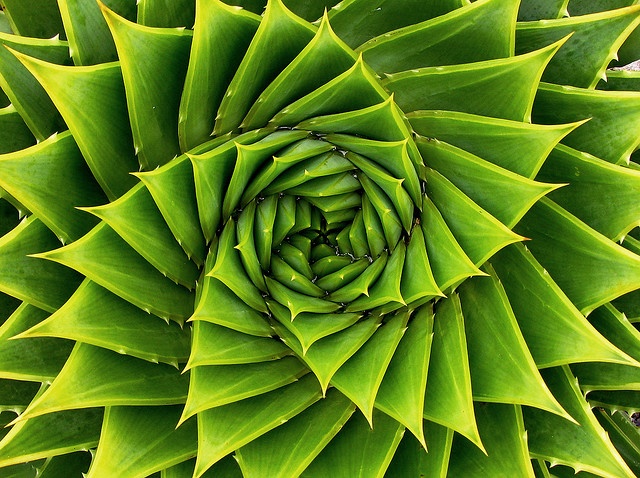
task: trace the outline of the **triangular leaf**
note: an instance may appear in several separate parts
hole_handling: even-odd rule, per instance
[[[599,361],[625,363],[633,363],[630,357],[613,346],[593,328],[525,247],[520,244],[514,244],[500,251],[491,261],[496,270],[505,290],[521,331],[536,363],[539,368],[586,361]]]
[[[295,357],[285,357],[280,359],[263,362],[234,365],[215,365],[194,367],[190,373],[191,377],[189,389],[189,395],[180,421],[181,423],[196,413],[266,393],[296,381],[308,372],[302,363]]]
[[[0,466],[5,466],[73,452],[80,450],[86,450],[97,445],[100,437],[100,429],[103,417],[103,409],[90,408],[83,410],[75,410],[53,413],[31,419],[15,424],[0,443]]]
[[[355,408],[353,404],[336,390],[332,389],[327,392],[327,396],[287,422],[244,446],[235,454],[245,477],[250,478],[258,478],[264,476],[276,478],[285,478],[291,476],[298,476],[342,428],[352,414]]]
[[[254,439],[281,425],[307,408],[321,398],[321,394],[317,380],[310,374],[300,380],[278,390],[224,406],[206,410],[198,415],[198,451],[196,467],[194,477],[200,477],[210,467],[229,453],[240,448]]]
[[[187,395],[188,377],[169,365],[163,364],[155,364],[136,358],[118,354],[112,351],[89,345],[77,343],[67,362],[52,384],[42,395],[38,396],[15,421],[19,422],[53,412],[78,408],[102,407],[116,405],[160,405],[184,403]]]
[[[579,423],[573,423],[557,416],[534,409],[525,408],[524,413],[529,442],[529,449],[532,456],[554,463],[561,463],[572,467],[577,470],[583,470],[607,477],[630,477],[634,476],[615,449],[592,413],[588,404],[584,399],[569,369],[565,366],[550,369],[543,371],[545,380],[562,405]],[[545,432],[550,429],[555,430],[552,434]]]
[[[101,203],[106,200],[90,172],[71,134],[66,132],[53,136],[33,147],[14,153],[0,155],[0,186],[27,207],[60,238],[63,243],[71,242],[86,233],[98,221],[74,208],[79,205],[91,206]],[[64,190],[65,195],[58,193]]]
[[[523,421],[521,408],[517,405],[495,404],[487,403],[476,405],[475,410],[479,428],[486,446],[486,453],[460,437],[456,437],[454,441],[449,465],[448,476],[467,476],[471,477],[506,476],[534,478],[534,474],[527,447],[527,435]]]
[[[417,23],[413,11],[411,15],[413,24],[373,39],[358,47],[368,65],[380,74],[391,73],[429,66],[437,66],[468,63],[507,57],[513,55],[515,32],[514,28],[519,2],[511,0],[480,0],[423,23]],[[483,27],[488,24],[492,24],[491,30]],[[476,48],[467,48],[472,43]],[[398,55],[399,50],[404,53]]]
[[[59,265],[30,256],[30,254],[39,253],[59,247],[60,243],[45,225],[37,218],[31,216],[23,221],[9,233],[0,238],[0,291],[39,307],[49,312],[53,312],[67,300],[81,281],[81,276],[75,272]]]
[[[491,402],[521,404],[536,407],[566,417],[566,413],[546,387],[522,336],[505,292],[493,270],[489,268],[490,277],[475,278],[467,281],[460,287],[460,298],[465,321],[465,329],[468,345],[470,367],[474,400]],[[492,343],[492,347],[487,347],[486,343]]]
[[[338,478],[362,478],[374,476],[383,476],[402,437],[405,428],[393,419],[381,412],[375,411],[373,415],[374,428],[372,429],[362,415],[358,413],[354,414],[340,432],[302,474],[303,478],[334,476]]]
[[[176,427],[180,414],[181,406],[164,406],[162,407],[107,407],[99,444],[90,468],[87,478],[123,475],[141,478],[180,462],[195,455],[197,448],[197,431],[195,419]]]
[[[450,297],[439,302],[434,321],[434,333],[429,364],[424,402],[424,418],[454,430],[467,438],[479,448],[484,449],[478,431],[474,414],[472,391],[466,340],[460,300],[457,294],[452,294]]]
[[[135,158],[128,117],[125,105],[125,94],[120,66],[114,63],[85,67],[60,66],[23,55],[16,54],[21,61],[45,88],[66,122],[96,179],[111,200],[120,196],[130,188],[137,180],[128,173],[139,169]]]
[[[292,61],[312,38],[315,32],[313,26],[291,13],[280,0],[269,0],[263,18],[251,43],[227,89],[227,93],[223,98],[216,119],[214,131],[216,135],[223,134],[236,129],[260,93],[280,72],[284,67]],[[268,64],[268,68],[263,67]]]
[[[551,275],[554,280],[584,315],[588,313],[599,306],[637,288],[640,283],[640,257],[621,247],[595,231],[548,199],[544,198],[529,211],[516,228],[519,232],[531,239],[528,245],[534,256]]]
[[[213,131],[216,113],[226,89],[242,59],[259,24],[260,19],[249,12],[233,8],[218,0],[207,1],[197,0],[193,40],[189,63],[180,105],[178,129],[182,150],[186,151],[209,139]],[[216,57],[215,63],[209,60]]]
[[[397,314],[381,327],[376,332],[335,374],[330,383],[353,401],[357,405],[369,422],[373,426],[372,419],[375,399],[386,371],[405,330],[409,317],[409,313],[405,311]]]
[[[45,258],[74,268],[95,282],[142,309],[153,313],[163,318],[182,322],[191,315],[193,308],[193,294],[186,288],[172,282],[140,256],[105,223],[101,223],[81,239],[62,248],[36,255],[40,258]],[[115,263],[123,264],[122,268],[115,269],[110,266]],[[155,290],[154,297],[149,297],[148,290]]]
[[[176,323],[163,321],[158,317],[148,314],[93,282],[85,280],[67,302],[51,316],[22,334],[21,337],[60,337],[109,349],[116,352],[130,355],[153,362],[169,363],[176,367],[179,362],[184,362],[189,355],[190,335],[188,330],[180,328]]]
[[[431,346],[433,335],[433,324],[434,318],[432,310],[428,307],[423,307],[414,313],[386,371],[375,400],[375,407],[381,410],[408,428],[426,450],[423,426],[424,402]]]
[[[471,64],[436,67],[426,67],[411,71],[387,75],[387,79],[383,83],[386,89],[393,93],[396,102],[405,111],[437,109],[458,111],[518,121],[529,121],[536,88],[547,63],[559,47],[559,42],[538,51],[505,59],[491,60]],[[478,95],[476,91],[483,91],[483,95]]]

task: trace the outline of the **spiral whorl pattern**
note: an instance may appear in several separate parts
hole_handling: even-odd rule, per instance
[[[20,412],[0,444],[0,466],[9,468],[46,458],[45,472],[66,466],[70,476],[109,477],[244,476],[248,477],[513,476],[547,476],[549,462],[606,477],[635,476],[630,451],[615,446],[630,436],[615,419],[592,411],[590,406],[634,410],[640,366],[638,323],[640,175],[631,155],[640,143],[640,95],[637,80],[611,74],[607,92],[598,82],[612,55],[640,22],[640,6],[577,16],[584,2],[573,0],[575,17],[560,18],[568,3],[501,0],[290,2],[239,2],[245,9],[214,0],[108,2],[57,0],[67,40],[41,40],[0,33],[0,83],[10,103],[0,114],[17,135],[0,149],[0,212],[20,210],[27,218],[3,228],[0,243],[0,306],[11,311],[0,331],[0,409]],[[588,39],[596,45],[577,66],[573,59]],[[29,27],[13,19],[14,29]]]

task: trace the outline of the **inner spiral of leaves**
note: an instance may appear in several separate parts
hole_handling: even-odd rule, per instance
[[[407,245],[411,250],[414,264],[422,264],[424,276],[432,276],[426,258],[415,254],[413,244],[424,250],[424,240],[415,211],[419,211],[422,205],[404,188],[405,177],[414,186],[419,183],[417,170],[408,158],[392,172],[384,162],[344,148],[352,140],[349,136],[335,135],[328,137],[303,131],[280,130],[249,146],[239,146],[235,168],[228,185],[222,209],[226,219],[218,239],[215,263],[208,275],[220,280],[250,307],[264,312],[265,300],[269,314],[291,321],[301,313],[368,312],[386,313],[420,299],[429,299],[439,293],[431,288],[416,289],[402,273],[407,257]],[[360,146],[378,146],[376,141],[358,139]],[[410,274],[416,267],[409,267]]]

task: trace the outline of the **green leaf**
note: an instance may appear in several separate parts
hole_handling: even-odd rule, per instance
[[[121,355],[111,351],[86,344],[77,343],[65,365],[49,388],[30,403],[24,413],[17,418],[15,422],[21,422],[48,413],[65,410],[116,405],[159,405],[184,403],[187,395],[188,377],[180,374],[174,367],[164,364],[154,364],[131,356]]]
[[[62,248],[33,256],[61,263],[77,270],[93,281],[117,295],[146,311],[152,312],[166,320],[170,319],[181,323],[190,316],[193,310],[193,294],[186,288],[176,284],[167,278],[139,255],[105,223],[101,223],[81,239]],[[124,264],[122,268],[114,269],[111,264]],[[155,290],[154,297],[149,297],[148,290]]]
[[[505,290],[521,331],[538,367],[543,368],[571,363],[594,361],[613,362],[629,364],[634,362],[628,355],[620,351],[598,333],[566,296],[562,290],[523,245],[515,244],[500,251],[491,261]]]
[[[425,396],[430,354],[433,335],[434,316],[430,307],[423,307],[414,313],[400,342],[387,368],[375,399],[375,407],[403,424],[417,439],[426,451],[427,446],[425,440],[423,429],[423,420]]]
[[[0,328],[0,377],[9,379],[40,382],[51,381],[62,368],[74,345],[66,341],[48,338],[10,340],[15,336],[46,319],[48,313],[26,303],[22,303]]]
[[[315,32],[314,27],[290,12],[280,0],[269,0],[262,20],[251,43],[227,89],[220,106],[214,129],[216,135],[223,134],[239,127],[250,108],[265,87],[276,78],[280,71],[294,59],[312,38]]]
[[[409,304],[415,301],[429,299],[439,296],[444,296],[436,284],[427,255],[427,248],[425,242],[424,235],[420,226],[416,225],[411,232],[403,269],[401,283],[401,293],[405,301]]]
[[[81,281],[81,276],[75,272],[59,265],[30,256],[31,254],[38,253],[59,247],[60,243],[44,224],[38,219],[32,216],[23,221],[9,233],[0,238],[0,291],[25,301],[49,312],[53,312],[67,300]]]
[[[378,278],[366,295],[362,295],[350,303],[347,307],[348,312],[368,310],[391,303],[396,303],[400,305],[406,305],[401,292],[401,280],[406,254],[406,247],[404,242],[400,241],[386,263],[383,270]]]
[[[426,194],[424,194],[422,212],[420,219],[420,226],[423,232],[427,253],[436,283],[441,290],[446,290],[458,284],[466,278],[477,275],[484,275],[464,252],[446,223],[440,212]]]
[[[85,450],[97,446],[100,436],[100,429],[103,417],[103,409],[90,408],[89,409],[64,411],[45,415],[22,421],[14,425],[0,443],[0,463],[1,467],[68,453],[80,450]]]
[[[562,143],[578,150],[590,153],[597,157],[612,163],[628,163],[631,154],[640,144],[637,132],[640,127],[640,92],[634,92],[589,90],[543,83],[538,87],[532,116],[535,123],[548,124],[566,123],[591,119],[562,139]]]
[[[177,135],[179,106],[186,73],[192,37],[191,30],[153,28],[139,25],[119,16],[101,4],[101,8],[114,39],[122,71],[135,151],[143,170],[150,170],[169,161],[181,152]]]
[[[532,240],[527,244],[534,256],[549,273],[554,280],[583,314],[587,314],[599,306],[637,288],[640,278],[640,257],[621,247],[595,231],[548,199],[541,199],[525,216],[516,229]]]
[[[640,225],[640,171],[612,164],[560,144],[552,151],[541,170],[537,179],[552,182],[561,182],[570,183],[566,186],[550,193],[549,198],[599,232],[611,239],[617,241],[621,239],[633,228]],[[626,184],[623,189],[620,184]]]
[[[135,159],[129,121],[124,103],[125,93],[120,65],[112,63],[94,66],[78,67],[60,66],[20,54],[15,54],[25,67],[33,74],[46,90],[67,124],[96,179],[111,201],[120,196],[130,188],[137,180],[128,173],[139,169]]]
[[[416,22],[411,25],[374,38],[358,47],[368,65],[380,74],[399,72],[422,67],[461,64],[508,57],[513,55],[515,34],[514,28],[519,2],[511,0],[481,0],[464,6],[449,13],[421,23]],[[493,26],[487,30],[486,25]],[[398,55],[399,50],[404,53]]]
[[[570,422],[557,416],[534,409],[524,408],[524,415],[528,438],[531,457],[543,459],[552,463],[558,463],[570,466],[576,470],[582,470],[605,477],[630,477],[634,476],[617,452],[597,421],[567,366],[543,370],[545,381],[564,408],[573,416],[577,423]]]
[[[297,171],[304,165],[307,172],[306,166],[315,160],[319,157],[327,157],[323,153],[331,151],[333,147],[330,143],[313,139],[306,138],[298,141],[294,142],[277,152],[277,155],[273,155],[270,162],[268,158],[261,166],[262,167],[252,179],[244,191],[240,204],[242,206],[246,205],[249,201],[259,196],[263,190],[269,191],[274,189],[274,182],[286,174],[287,178],[292,172],[292,168]],[[342,158],[343,164],[349,163]],[[282,188],[276,188],[281,191]]]
[[[606,71],[606,79],[597,84],[597,89],[612,91],[640,91],[640,74],[638,71],[628,70],[614,70],[610,69]]]
[[[0,381],[0,413],[5,412],[12,412],[16,414],[21,413],[38,392],[42,385],[40,382],[31,382],[19,380],[4,379]],[[7,418],[6,422],[11,421]]]
[[[270,123],[277,126],[293,126],[303,121],[316,116],[334,114],[346,111],[357,110],[373,106],[388,98],[388,94],[380,85],[375,75],[366,65],[360,56],[354,65],[348,70],[314,91],[287,106],[274,116]]]
[[[409,313],[405,311],[397,314],[381,327],[374,334],[345,364],[340,367],[331,380],[331,384],[352,400],[362,412],[373,428],[373,414],[375,399],[384,376],[405,330],[409,317]]]
[[[635,425],[624,412],[615,412],[612,414],[602,410],[596,410],[595,413],[599,422],[608,434],[612,442],[632,471],[637,475],[640,473],[640,432]]]
[[[197,154],[187,154],[192,164],[193,170],[188,173],[189,180],[195,182],[195,193],[197,204],[193,201],[189,210],[193,209],[194,215],[190,218],[197,224],[192,227],[199,229],[200,225],[207,241],[212,239],[219,227],[221,219],[226,221],[227,217],[222,218],[221,211],[225,192],[234,169],[237,156],[236,144],[251,144],[264,138],[270,133],[266,130],[260,130],[238,136],[231,141],[226,136],[216,139],[221,142],[210,150]],[[200,218],[198,226],[196,218]],[[167,167],[176,162],[171,162]],[[170,177],[172,173],[167,173]]]
[[[358,277],[342,287],[328,295],[326,299],[335,302],[350,303],[362,295],[369,296],[369,288],[381,275],[387,263],[388,252],[383,251],[381,255],[370,264]],[[392,280],[395,278],[391,277],[388,279]]]
[[[570,39],[564,44],[549,63],[542,76],[542,81],[592,89],[604,75],[605,70],[610,61],[616,58],[617,51],[627,37],[640,23],[640,7],[628,7],[628,8],[612,10],[592,15],[519,23],[516,28],[516,53],[520,54],[532,51],[571,35]],[[584,45],[590,45],[586,50]]]
[[[36,58],[58,64],[63,64],[68,60],[69,54],[67,43],[58,39],[38,40],[11,34],[0,33],[0,43],[4,46],[0,51],[0,87],[20,114],[31,131],[39,141],[44,140],[52,134],[62,129],[64,124],[57,110],[46,92],[40,84],[20,61],[8,49]]]
[[[374,477],[381,478],[384,474],[403,435],[404,427],[393,419],[381,412],[375,411],[373,417],[374,429],[370,427],[361,414],[355,413],[338,434],[302,474],[304,478],[333,476],[341,478],[355,478]]]
[[[267,288],[272,298],[289,309],[292,322],[301,312],[322,313],[330,313],[335,312],[340,309],[341,305],[328,300],[325,298],[311,297],[305,294],[299,293],[275,280],[265,277]]]
[[[217,462],[202,475],[202,478],[243,478],[241,470],[237,462],[235,455],[229,454]],[[192,478],[196,462],[194,458],[161,471],[160,478]]]
[[[348,152],[346,156],[363,174],[380,188],[386,194],[393,205],[405,231],[409,231],[413,217],[414,203],[403,186],[404,179],[399,179],[390,175],[386,170],[372,162],[367,158],[352,152]],[[363,186],[367,192],[366,186],[363,182]],[[373,198],[369,199],[373,202]]]
[[[336,333],[332,334],[317,341],[304,352],[296,337],[282,326],[275,322],[274,327],[283,342],[296,353],[300,360],[304,362],[313,372],[320,383],[323,393],[325,395],[331,379],[340,367],[372,336],[381,323],[371,317]]]
[[[61,475],[75,476],[79,476],[88,470],[91,460],[91,453],[84,450],[71,453],[47,458],[47,459],[41,468],[38,468],[38,478],[56,478]]]
[[[0,154],[3,154],[23,149],[36,144],[35,138],[28,128],[24,121],[13,105],[9,105],[0,109]]]
[[[303,275],[310,280],[314,278],[314,274],[309,263],[310,250],[304,252],[288,242],[282,242],[279,246],[279,257],[297,272]],[[296,199],[290,196],[285,196],[279,202],[279,206],[291,202],[295,205]],[[287,214],[287,217],[295,220],[295,214],[289,215]],[[278,214],[281,214],[281,208],[278,209]],[[285,201],[285,197],[291,198]],[[309,250],[311,245],[309,241]],[[278,225],[276,221],[276,229]]]
[[[247,145],[236,143],[237,156],[229,182],[225,184],[227,188],[222,205],[222,220],[226,220],[241,204],[240,202],[245,190],[252,181],[252,176],[273,156],[277,154],[284,148],[309,135],[306,131],[276,131],[258,142]]]
[[[474,400],[479,401],[520,404],[539,408],[564,417],[568,416],[547,388],[528,349],[517,323],[505,292],[492,268],[487,267],[490,277],[474,278],[465,282],[459,289],[467,339],[473,394]],[[486,343],[492,343],[493,347],[487,347]]]
[[[194,180],[194,170],[186,157],[182,156],[181,158],[151,172],[142,173],[137,176],[150,192],[157,206],[177,241],[186,252],[188,257],[192,257],[196,264],[202,264],[205,259],[205,242],[198,218]],[[180,210],[182,214],[175,214],[176,210]]]
[[[287,386],[274,391],[224,406],[210,409],[198,414],[198,451],[196,467],[194,477],[200,477],[210,467],[229,453],[242,447],[256,438],[281,425],[307,408],[320,399],[321,395],[317,380],[310,374],[300,380]]]
[[[257,311],[267,313],[267,308],[260,291],[250,280],[245,273],[240,254],[235,247],[237,243],[236,237],[235,224],[234,220],[230,219],[226,224],[221,234],[216,257],[215,264],[211,270],[207,275],[224,283],[237,296],[246,304],[253,309]]]
[[[635,364],[632,366],[623,364],[609,363],[598,363],[573,364],[571,367],[573,374],[579,379],[581,389],[586,391],[595,390],[615,390],[640,391],[640,368]]]
[[[613,305],[609,303],[593,311],[588,318],[592,325],[597,329],[614,344],[637,360],[640,360],[640,332],[629,321],[625,315],[617,310]]]
[[[523,240],[522,236],[517,235],[471,200],[450,181],[438,172],[427,167],[425,171],[427,196],[432,200],[455,238],[471,261],[477,265],[481,265],[499,250],[509,244]],[[425,229],[425,239],[429,241],[429,233]]]
[[[245,477],[249,478],[267,476],[275,478],[282,478],[299,475],[324,448],[342,428],[354,411],[355,406],[335,389],[330,389],[325,398],[317,402],[284,424],[276,428],[247,444],[237,451],[236,456]]]
[[[304,121],[296,126],[300,129],[311,130],[318,133],[339,133],[363,136],[370,139],[384,141],[402,141],[409,137],[410,133],[402,116],[401,110],[394,102],[392,97],[388,97],[384,100],[372,106],[353,111],[321,116]]]
[[[89,280],[85,280],[67,302],[50,317],[22,333],[20,337],[59,337],[93,345],[153,362],[161,362],[170,364],[177,368],[179,362],[184,362],[189,355],[190,345],[190,335],[188,330],[182,329],[175,323],[168,323],[155,316],[150,315]]]
[[[107,407],[104,416],[104,421],[100,441],[86,478],[123,475],[133,478],[141,478],[195,456],[197,448],[197,430],[195,420],[191,420],[176,429],[181,410],[181,406],[145,407],[117,407]]]
[[[36,0],[28,5],[19,0],[3,0],[3,10],[9,19],[14,34],[26,37],[51,38],[64,32],[59,9],[56,1],[52,0]]]
[[[194,25],[195,8],[195,4],[194,0],[141,0],[137,2],[137,19],[139,24],[155,27],[186,27],[190,28]]]
[[[463,150],[438,141],[430,140],[425,140],[419,137],[416,142],[427,166],[437,171],[449,180],[468,197],[498,220],[511,229],[522,217],[531,206],[544,195],[560,186],[533,181],[495,165]]]
[[[270,337],[272,331],[264,315],[248,305],[221,281],[215,278],[204,276],[202,280],[202,287],[195,311],[189,320],[192,321],[201,320],[224,326],[243,333],[265,337]],[[207,260],[206,267],[210,268],[211,264],[215,259],[215,248]]]
[[[71,134],[66,132],[53,136],[37,145],[18,152],[0,155],[0,186],[34,213],[64,243],[78,239],[98,222],[94,219],[74,208],[78,205],[96,205],[106,200],[90,172]],[[59,191],[66,191],[63,196]]]
[[[433,138],[457,147],[501,167],[528,178],[533,179],[556,144],[566,135],[583,123],[573,123],[565,125],[539,125],[473,115],[464,112],[439,111],[418,111],[410,113],[407,116],[414,130],[425,138]],[[518,155],[513,154],[514,149],[518,149]]]
[[[272,276],[275,281],[296,292],[312,298],[321,298],[325,296],[325,288],[323,283],[318,284],[301,274],[278,256],[274,255],[271,259],[270,267]]]
[[[117,55],[113,39],[97,2],[89,2],[78,0],[62,0],[58,2],[65,31],[68,37],[70,54],[76,65],[89,65],[109,62],[117,60]],[[109,8],[130,20],[135,19],[135,2],[131,0],[105,0],[104,2]]]
[[[522,21],[544,19],[551,19],[560,18],[564,16],[568,16],[567,5],[570,0],[522,0],[520,6],[518,13],[518,21]],[[576,4],[576,0],[572,0],[572,3]],[[589,0],[591,4],[594,0]]]
[[[403,179],[403,186],[416,204],[421,208],[421,190],[418,175],[408,153],[409,139],[398,141],[377,141],[351,135],[333,134],[328,134],[325,140],[347,151],[364,156],[369,161],[385,169],[395,177]]]
[[[341,2],[331,9],[330,16],[331,24],[341,38],[354,48],[368,40],[384,33],[404,27],[413,23],[418,23],[442,15],[466,4],[465,0],[436,0],[428,2],[423,2],[415,0],[350,0]]]
[[[535,52],[504,59],[490,60],[470,64],[432,67],[426,67],[415,70],[387,75],[387,79],[382,82],[383,86],[394,95],[394,99],[404,111],[427,110],[451,110],[518,121],[529,122],[536,88],[546,65],[561,45],[560,41]],[[483,95],[478,95],[476,91],[484,91]]]
[[[314,37],[307,45],[262,92],[246,115],[240,127],[246,130],[250,130],[264,125],[279,111],[285,106],[309,93],[313,92],[328,81],[348,70],[355,63],[357,56],[333,31],[325,14]]]
[[[424,425],[426,438],[429,445],[428,454],[422,444],[410,434],[405,434],[393,458],[385,476],[427,476],[437,478],[446,478],[454,432],[452,429],[441,426],[433,422],[426,421]]]
[[[177,283],[190,289],[194,287],[200,272],[196,264],[192,262],[176,240],[155,203],[153,197],[143,183],[139,183],[117,200],[103,206],[82,209],[93,214],[106,223],[135,250],[159,271]]]
[[[193,40],[188,68],[179,111],[178,133],[182,150],[186,151],[209,139],[214,129],[215,117],[225,91],[241,61],[259,25],[260,18],[248,12],[231,7],[218,0],[208,1],[197,0]],[[209,60],[216,57],[215,63]]]
[[[480,449],[484,449],[477,427],[474,413],[467,343],[459,296],[455,293],[440,302],[435,314],[434,327],[424,401],[424,418],[456,431],[467,438]]]
[[[592,391],[588,393],[588,401],[591,407],[604,407],[610,410],[624,410],[630,413],[636,412],[639,407],[639,403],[640,391],[632,390],[606,390],[602,391]]]
[[[193,343],[191,347],[191,353],[186,369],[204,365],[223,365],[252,363],[275,360],[291,353],[289,349],[276,339],[245,334],[231,329],[201,320],[195,320],[193,328]]]
[[[283,306],[271,300],[268,305],[273,317],[292,334],[295,336],[300,343],[302,355],[305,355],[310,346],[318,340],[346,329],[356,323],[362,316],[362,314],[354,313],[317,314],[309,313],[302,313],[298,315],[294,321],[290,321],[290,312]]]
[[[180,423],[197,413],[210,409],[266,393],[280,388],[297,380],[309,372],[297,358],[289,356],[280,359],[263,362],[228,365],[211,365],[194,367],[190,372],[189,394],[181,417]]]
[[[533,478],[534,474],[527,447],[527,432],[523,421],[521,408],[517,405],[497,404],[478,404],[475,408],[475,412],[486,449],[486,453],[460,437],[454,439],[449,466],[448,476],[482,477],[493,476],[513,476]]]

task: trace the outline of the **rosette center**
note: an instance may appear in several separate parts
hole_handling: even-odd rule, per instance
[[[381,160],[343,148],[340,135],[327,136],[298,131],[287,130],[273,133],[250,145],[236,144],[237,158],[224,196],[223,217],[227,217],[220,234],[216,261],[210,275],[220,280],[249,306],[271,313],[281,305],[289,310],[291,319],[302,313],[366,312],[385,305],[385,312],[408,304],[400,289],[408,244],[415,229],[423,242],[421,227],[414,227],[421,204],[405,189],[406,176],[417,179],[415,168],[394,164],[387,165]],[[363,140],[369,147],[379,142]]]

